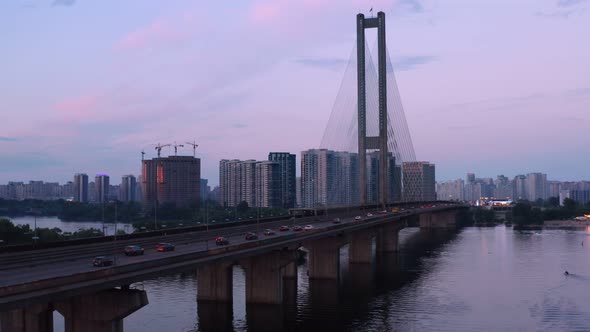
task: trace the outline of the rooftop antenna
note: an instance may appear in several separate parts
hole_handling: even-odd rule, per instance
[[[192,146],[193,148],[193,157],[196,157],[196,147],[199,145],[195,143],[197,142],[195,141],[191,142],[193,143],[189,142],[186,142],[186,144],[188,144]]]

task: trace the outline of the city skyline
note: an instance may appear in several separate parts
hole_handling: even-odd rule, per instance
[[[296,154],[319,146],[355,37],[351,16],[360,10],[369,16],[369,6],[360,1],[247,2],[229,7],[217,4],[141,2],[143,11],[135,11],[140,2],[18,1],[0,3],[0,20],[6,43],[0,48],[6,59],[0,66],[7,79],[1,80],[0,109],[15,114],[5,119],[0,141],[0,183],[38,179],[65,182],[75,173],[107,169],[113,178],[140,173],[142,149],[154,157],[153,144],[198,140],[197,156],[203,161],[203,177],[215,183],[218,161],[224,158],[264,160],[268,151],[291,151]],[[466,168],[479,174],[516,174],[537,171],[549,174],[553,180],[584,180],[590,157],[582,152],[586,141],[584,125],[589,120],[585,107],[590,97],[589,67],[590,51],[581,34],[588,26],[588,1],[536,1],[438,5],[434,2],[405,0],[401,1],[377,1],[371,6],[392,18],[387,27],[388,43],[418,159],[436,163],[438,180],[460,178]],[[216,27],[209,13],[222,13],[228,18],[228,27]],[[246,43],[231,32],[238,30],[252,37]],[[110,16],[115,5],[122,15]],[[180,154],[193,155],[186,146]],[[374,36],[369,36],[369,48],[374,44]],[[109,17],[108,28],[104,28],[104,17]],[[20,56],[44,54],[42,58]]]

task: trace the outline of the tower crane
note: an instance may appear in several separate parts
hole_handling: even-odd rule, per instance
[[[195,141],[191,142],[193,143],[189,142],[184,143],[187,144],[188,144],[192,146],[193,148],[193,157],[197,156],[196,155],[196,147],[199,145],[195,143],[197,142]]]
[[[159,142],[155,148],[156,152],[157,150],[157,155],[159,159],[160,157],[160,156],[162,148],[171,146],[171,144],[167,144],[161,145]]]
[[[142,157],[142,161],[144,161],[144,157],[146,153],[144,153],[146,152],[142,150],[141,153]]]
[[[177,153],[177,148],[180,147],[184,147],[184,145],[180,144],[176,144],[176,142],[173,143],[175,144],[171,145],[174,147],[175,155],[176,157]]]

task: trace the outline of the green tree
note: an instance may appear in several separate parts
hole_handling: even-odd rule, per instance
[[[244,214],[248,212],[249,208],[249,206],[247,202],[245,201],[241,201],[237,206],[237,210],[240,214]]]

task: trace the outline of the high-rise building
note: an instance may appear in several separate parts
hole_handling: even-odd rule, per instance
[[[432,201],[436,200],[435,179],[435,165],[428,162],[404,162],[402,166],[403,190],[403,201]]]
[[[236,165],[238,168],[240,173],[239,180],[239,190],[238,190],[240,199],[237,202],[238,204],[244,201],[251,207],[261,206],[257,201],[257,189],[258,189],[256,181],[257,171],[257,165],[259,163],[255,160],[247,160],[243,161]],[[276,195],[279,195],[278,191],[273,193]]]
[[[464,201],[464,190],[465,184],[463,179],[458,179],[456,180],[437,183],[437,187],[436,192],[438,200],[457,201]]]
[[[281,201],[281,205],[285,208],[291,208],[295,207],[296,201],[296,155],[285,152],[270,152],[267,160],[278,163],[280,167],[281,187],[280,191]]]
[[[281,165],[278,163],[270,161],[263,161],[255,164],[256,169],[255,174],[255,193],[256,197],[255,201],[257,207],[273,208],[282,206],[281,185],[282,178],[281,173]]]
[[[553,197],[559,197],[559,195],[561,188],[561,182],[557,181],[548,181],[548,198]]]
[[[96,195],[95,198],[97,203],[104,203],[108,201],[109,199],[109,190],[110,188],[109,183],[110,179],[108,175],[104,174],[97,174],[95,178],[95,191]]]
[[[527,199],[532,202],[541,199],[546,200],[548,191],[547,180],[547,175],[542,173],[529,173],[526,177],[526,185]]]
[[[80,174],[75,174],[74,179],[74,200],[78,202],[88,202],[89,200],[88,193],[89,187],[88,180],[88,176],[87,174],[79,173]]]
[[[163,158],[157,158],[142,161],[142,185],[144,209],[149,210],[153,209],[155,205],[170,204],[177,207],[185,207],[198,206],[200,202],[200,159],[189,156],[170,156]]]
[[[280,163],[271,161],[242,160],[224,160],[220,160],[220,184],[219,188],[221,203],[223,206],[230,207],[236,206],[242,202],[246,202],[251,207],[282,207],[281,184],[281,167]]]
[[[514,199],[519,200],[524,200],[528,198],[527,188],[526,183],[526,176],[522,175],[516,175],[513,181],[514,188],[513,193],[514,191]]]
[[[219,201],[222,206],[229,207],[237,206],[242,201],[241,192],[241,160],[227,160],[225,159],[220,161],[219,172]]]
[[[120,187],[120,191],[119,200],[124,202],[128,202],[135,201],[136,193],[136,189],[137,183],[135,176],[131,175],[124,175],[122,179]]]
[[[333,174],[334,166],[334,152],[326,149],[310,149],[301,153],[301,184],[302,206],[307,207],[315,207],[328,206],[331,199],[328,197],[333,185],[334,178]]]
[[[297,177],[296,180],[296,207],[301,207],[302,205],[301,186],[301,177]]]
[[[495,187],[494,194],[494,198],[501,199],[512,199],[514,196],[514,187],[512,183],[506,176],[502,175],[498,175],[494,183]]]
[[[203,202],[209,199],[210,188],[208,185],[208,179],[201,179],[200,182],[200,197],[202,202]]]

